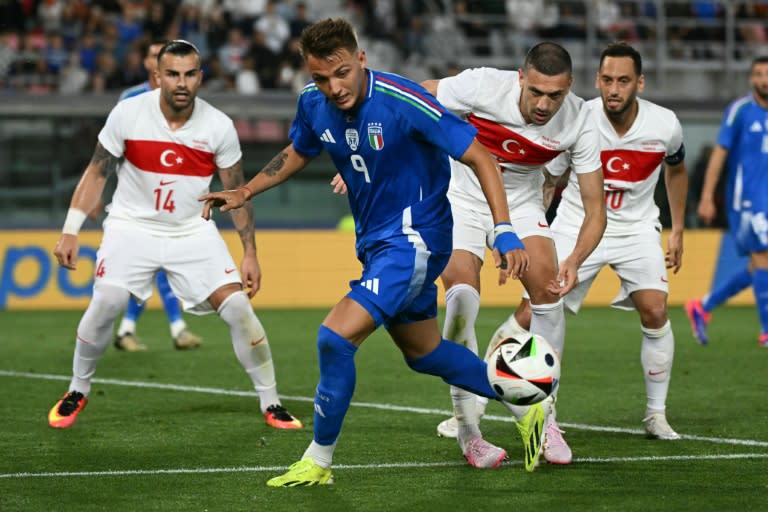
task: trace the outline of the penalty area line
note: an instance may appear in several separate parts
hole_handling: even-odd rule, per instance
[[[163,469],[86,471],[72,472],[24,472],[0,474],[0,479],[58,478],[79,477],[148,476],[206,474],[259,473],[284,471],[288,466],[256,466],[252,467],[192,468]],[[745,453],[739,454],[651,456],[623,457],[608,457],[604,458],[594,457],[575,458],[572,465],[591,464],[679,461],[708,461],[750,459],[768,459],[768,453]],[[368,464],[342,464],[333,466],[333,471],[360,470],[417,469],[424,469],[454,467],[463,467],[467,466],[466,462],[442,462],[424,463],[415,462]],[[522,465],[522,461],[506,461],[502,466],[517,466]]]

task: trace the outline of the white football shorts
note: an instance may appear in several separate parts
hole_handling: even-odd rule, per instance
[[[152,295],[154,278],[157,270],[165,269],[173,292],[181,300],[185,311],[195,314],[205,314],[214,312],[207,300],[215,290],[226,284],[241,283],[241,277],[225,243],[213,222],[206,223],[199,232],[191,235],[173,237],[154,234],[123,221],[107,219],[104,224],[104,235],[97,253],[95,286],[107,284],[126,289],[142,303]]]
[[[490,209],[487,203],[469,199],[465,196],[455,194],[449,190],[448,196],[451,204],[453,220],[453,250],[461,249],[471,252],[483,260],[485,255],[485,247],[492,248],[494,239],[493,232],[494,224]],[[510,208],[510,219],[516,234],[521,239],[536,235],[552,238],[543,205],[539,204],[526,204]]]
[[[668,293],[668,280],[664,254],[662,246],[660,233],[651,227],[647,232],[633,235],[603,237],[597,247],[581,266],[578,271],[579,284],[563,298],[567,311],[576,314],[580,308],[595,278],[603,267],[610,266],[615,272],[621,283],[619,292],[610,305],[618,309],[635,310],[634,304],[630,298],[630,294],[638,290],[654,289]],[[557,254],[571,254],[576,242],[576,234],[566,234],[553,228],[552,233],[555,242]]]

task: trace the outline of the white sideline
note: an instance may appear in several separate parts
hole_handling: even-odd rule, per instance
[[[0,473],[0,479],[10,479],[59,477],[133,476],[222,473],[255,473],[284,471],[288,466],[257,466],[251,467],[193,468],[142,470],[118,470],[83,472],[49,472],[33,473],[29,472],[11,473]],[[573,464],[596,463],[653,462],[667,461],[706,460],[763,459],[768,459],[768,453],[745,453],[743,454],[698,455],[618,457],[602,458],[587,457],[583,458],[574,458]],[[390,469],[410,469],[452,467],[463,467],[467,466],[466,462],[453,462],[415,463],[408,462],[398,463],[364,464],[341,464],[333,466],[333,470]],[[522,465],[522,461],[504,461],[503,466],[513,466]]]

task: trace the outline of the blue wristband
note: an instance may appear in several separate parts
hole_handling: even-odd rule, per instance
[[[509,223],[500,223],[495,225],[494,230],[494,237],[493,248],[498,250],[502,256],[507,252],[518,249],[524,249],[524,245],[514,231],[513,226]]]

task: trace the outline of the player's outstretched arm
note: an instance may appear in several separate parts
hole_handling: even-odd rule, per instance
[[[666,256],[666,266],[676,273],[680,270],[682,264],[683,246],[683,236],[687,195],[688,191],[688,174],[684,161],[674,165],[666,164],[665,181],[671,217],[671,230],[668,240]]]
[[[560,262],[558,275],[555,281],[551,282],[548,287],[549,291],[562,297],[573,289],[578,283],[577,270],[599,243],[605,230],[607,222],[603,184],[602,168],[599,168],[591,172],[577,174],[580,191],[585,214],[574,249],[565,259]]]
[[[57,243],[54,252],[60,265],[68,269],[75,269],[79,250],[78,233],[89,213],[99,206],[104,188],[107,180],[111,174],[115,173],[122,160],[108,152],[101,144],[97,143],[93,156],[76,186],[64,224],[61,237]]]
[[[511,224],[509,214],[509,208],[499,169],[493,157],[475,138],[472,143],[459,160],[472,168],[477,176],[491,211],[495,227],[494,232],[493,254],[496,267],[500,269],[499,284],[504,284],[510,276],[514,279],[518,279],[529,268],[529,258],[522,243],[515,233]]]
[[[697,210],[699,217],[708,225],[712,223],[717,213],[714,199],[715,191],[728,155],[728,150],[717,143],[712,150],[706,169],[704,181]]]
[[[211,209],[217,207],[223,212],[242,207],[250,198],[283,182],[307,165],[313,159],[297,152],[291,143],[277,154],[272,159],[253,179],[236,189],[217,192],[210,192],[199,197],[198,200],[205,202],[202,215],[206,220],[210,220]]]

